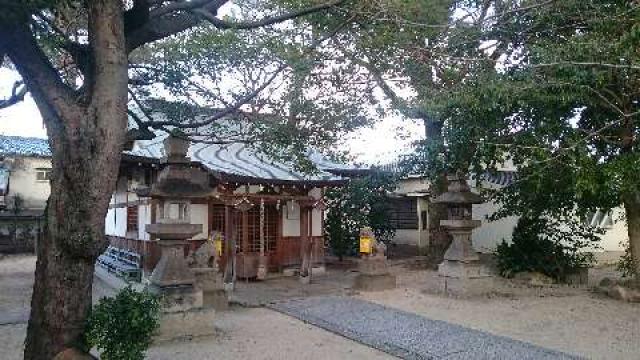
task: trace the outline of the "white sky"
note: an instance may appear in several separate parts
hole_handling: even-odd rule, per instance
[[[399,116],[389,116],[376,123],[372,128],[364,128],[350,135],[341,147],[345,147],[355,158],[357,162],[372,164],[382,164],[392,161],[399,155],[408,153],[412,142],[423,137],[424,131],[420,123],[405,119]],[[28,136],[46,138],[46,131],[38,110],[31,97],[27,95],[25,101],[5,109],[0,110],[0,134],[9,135]],[[15,81],[21,79],[15,71],[5,68],[0,68],[0,97],[8,96]]]

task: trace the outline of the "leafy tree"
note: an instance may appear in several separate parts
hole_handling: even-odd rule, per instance
[[[497,201],[504,206],[496,216],[516,214],[533,218],[540,217],[580,217],[598,208],[606,210],[621,205],[625,210],[632,259],[640,259],[640,191],[638,139],[639,96],[638,75],[640,71],[638,54],[640,9],[635,1],[579,1],[547,2],[525,1],[496,1],[492,4],[494,15],[484,25],[479,33],[466,38],[476,46],[485,48],[485,55],[474,58],[464,57],[465,61],[491,65],[470,72],[448,92],[443,92],[437,101],[442,105],[440,114],[444,122],[445,149],[439,157],[444,165],[479,171],[492,168],[505,159],[511,159],[518,168],[518,180],[505,190],[495,194]],[[640,283],[640,262],[635,261],[635,278]]]
[[[345,20],[325,31],[310,31],[299,19],[315,12],[337,12],[348,1],[234,1],[194,0],[190,1],[116,0],[33,0],[16,2],[3,0],[0,18],[0,62],[17,70],[22,77],[1,107],[9,106],[23,99],[27,90],[33,97],[45,123],[52,153],[51,193],[46,218],[46,235],[38,247],[38,259],[25,350],[25,359],[47,359],[78,341],[91,303],[91,285],[96,257],[105,249],[104,221],[110,197],[114,190],[122,151],[126,142],[154,136],[155,132],[179,128],[196,140],[218,143],[245,142],[272,154],[289,153],[295,159],[311,144],[326,145],[344,129],[350,129],[363,123],[363,116],[339,106],[340,102],[326,99],[331,87],[317,79],[328,75],[320,70],[325,64],[310,54],[345,27]],[[153,113],[155,107],[166,103],[161,117]],[[285,116],[273,121],[278,111],[286,108]],[[229,7],[233,9],[227,17],[219,14]],[[312,116],[320,108],[326,116]],[[341,100],[339,91],[330,96]],[[269,91],[277,101],[269,102]],[[250,29],[255,36],[243,34]],[[277,26],[286,21],[290,26]]]
[[[371,174],[358,178],[351,179],[344,187],[330,189],[326,193],[328,208],[325,224],[325,231],[334,254],[342,260],[343,256],[357,254],[360,230],[365,227],[370,227],[373,231],[377,241],[389,243],[395,234],[395,229],[389,221],[390,206],[387,195],[395,189],[395,179],[390,175],[383,172],[376,171]]]

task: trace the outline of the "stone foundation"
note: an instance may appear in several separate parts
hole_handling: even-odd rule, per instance
[[[211,308],[200,308],[177,312],[163,312],[160,317],[160,324],[153,341],[161,342],[203,336],[215,335],[214,319],[215,317],[215,310]]]
[[[355,279],[353,289],[363,291],[379,291],[393,289],[396,287],[396,276],[389,273],[386,257],[382,256],[379,257],[365,258],[358,261],[358,269],[360,273]]]
[[[201,308],[203,304],[203,291],[191,286],[186,286],[164,287],[160,288],[156,287],[152,284],[149,288],[150,292],[159,295],[163,312],[168,312],[166,313],[185,311],[195,308]]]
[[[229,301],[227,292],[224,291],[224,289],[217,289],[219,290],[207,291],[203,292],[203,306],[206,308],[212,308],[217,311],[221,311],[229,309]]]
[[[470,297],[488,294],[494,291],[495,285],[493,275],[487,267],[477,261],[471,262],[462,262],[445,260],[439,265],[438,270],[440,277],[440,288],[443,293],[449,296],[460,297]]]
[[[494,291],[495,288],[494,277],[472,278],[460,278],[441,276],[440,281],[440,287],[443,293],[449,296],[462,298],[486,295]]]
[[[396,288],[396,276],[388,273],[386,274],[371,275],[367,274],[360,274],[355,278],[353,288],[354,290],[367,291],[380,291],[392,289]]]

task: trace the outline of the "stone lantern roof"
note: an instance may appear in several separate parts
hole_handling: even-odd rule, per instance
[[[467,205],[483,203],[484,199],[478,194],[471,192],[465,178],[459,175],[446,176],[449,183],[447,191],[436,197],[432,202],[437,203],[457,205]]]
[[[146,190],[144,195],[156,198],[196,198],[208,196],[212,191],[210,186],[208,173],[192,165],[187,156],[189,145],[188,140],[169,135],[164,142],[166,157],[162,160],[166,164],[164,168],[158,175],[157,181],[153,184],[151,188]]]

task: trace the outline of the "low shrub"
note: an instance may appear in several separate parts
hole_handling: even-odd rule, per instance
[[[129,287],[122,290],[113,298],[103,298],[93,308],[88,318],[85,334],[85,340],[88,348],[96,347],[100,354],[101,359],[108,360],[142,360],[151,343],[153,332],[159,327],[159,314],[160,306],[157,297],[145,291],[138,292]]]
[[[623,244],[625,252],[617,263],[616,268],[621,273],[622,277],[633,277],[635,268],[634,264],[634,260],[632,256],[629,242],[628,241]]]
[[[598,238],[598,230],[571,221],[562,223],[544,218],[530,218],[524,217],[519,219],[512,235],[512,243],[508,244],[504,240],[496,249],[497,266],[501,275],[505,277],[511,277],[517,273],[525,271],[542,273],[559,281],[563,281],[567,275],[581,267],[591,266],[594,261],[593,253],[584,250],[593,249]]]

